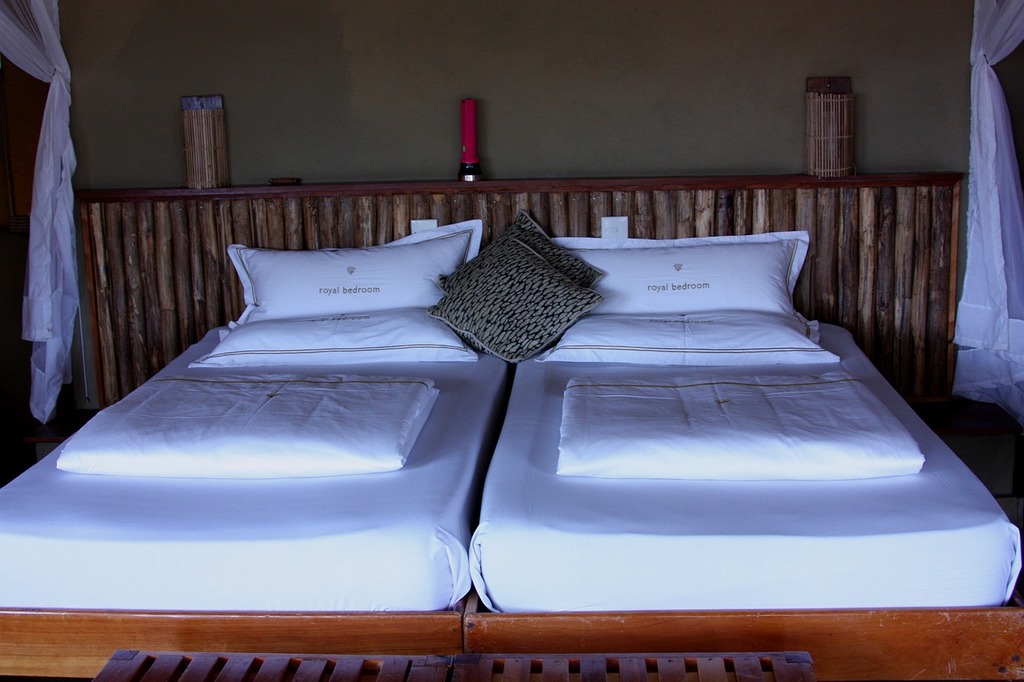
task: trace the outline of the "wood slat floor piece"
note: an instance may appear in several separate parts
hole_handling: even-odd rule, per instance
[[[218,653],[151,652],[132,650],[118,650],[95,678],[98,682],[815,682],[811,658],[806,652],[537,655],[466,654],[451,656],[389,656],[385,657]]]

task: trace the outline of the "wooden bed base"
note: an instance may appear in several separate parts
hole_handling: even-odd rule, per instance
[[[79,192],[100,404],[116,402],[211,328],[236,318],[242,309],[241,293],[224,251],[231,242],[281,249],[371,245],[407,234],[410,219],[437,219],[440,224],[481,217],[486,240],[500,233],[520,207],[527,210],[554,235],[598,236],[602,215],[628,215],[631,236],[661,238],[803,229],[811,233],[811,249],[795,297],[799,309],[811,318],[846,326],[886,377],[907,397],[948,396],[953,364],[953,328],[961,173],[922,173],[821,179],[805,176],[539,180],[244,187],[209,190],[102,190]],[[894,609],[838,611],[486,614],[471,597],[465,611],[423,614],[229,614],[0,610],[0,675],[93,676],[116,649],[323,654],[446,654],[468,652],[811,651],[818,679],[1005,679],[1024,677],[1024,605],[976,609]]]
[[[322,614],[314,613],[188,613],[31,610],[0,610],[0,675],[93,677],[117,649],[240,653],[402,655],[504,654],[608,653],[703,651],[712,652],[787,650],[799,648],[810,653],[818,680],[1007,680],[1024,678],[1024,607],[1019,598],[1013,607],[960,609],[880,609],[860,610],[540,613],[502,614],[483,611],[472,594],[464,611],[433,613]]]
[[[390,655],[431,654],[450,655],[462,652],[462,609],[442,612],[316,613],[249,613],[151,612],[27,609],[0,609],[0,675],[63,677],[94,677],[117,649],[143,649],[165,651],[192,651]]]
[[[542,613],[501,614],[483,611],[472,599],[464,618],[465,650],[473,653],[578,651],[585,653],[613,650],[624,652],[693,650],[711,651],[752,650],[782,650],[797,647],[810,653],[818,680],[1004,680],[1024,678],[1024,606],[1018,597],[1014,606],[996,608],[745,611]]]

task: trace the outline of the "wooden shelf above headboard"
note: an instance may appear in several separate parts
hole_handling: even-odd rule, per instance
[[[86,190],[77,192],[85,235],[88,289],[101,405],[114,403],[213,327],[238,317],[242,308],[241,292],[225,252],[231,242],[270,248],[306,249],[380,244],[408,234],[410,219],[434,218],[441,224],[473,218],[484,220],[484,241],[501,232],[522,207],[554,235],[597,236],[602,215],[628,216],[631,237],[665,238],[802,229],[811,233],[811,249],[795,295],[797,306],[807,317],[850,328],[863,349],[899,391],[910,398],[947,396],[952,376],[960,172],[865,175],[823,179],[803,175],[777,176],[542,179],[245,186],[205,190],[179,188]]]

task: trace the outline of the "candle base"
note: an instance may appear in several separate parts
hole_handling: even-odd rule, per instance
[[[483,179],[480,163],[462,163],[459,168],[458,177],[459,181],[477,181]]]

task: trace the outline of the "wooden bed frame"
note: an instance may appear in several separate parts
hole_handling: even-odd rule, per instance
[[[141,649],[165,651],[202,651],[292,653],[346,653],[372,655],[455,654],[462,652],[463,606],[456,610],[439,612],[296,613],[276,612],[151,612],[43,609],[0,609],[0,675],[94,678],[116,649]]]
[[[808,317],[845,326],[888,379],[908,398],[942,399],[949,395],[953,364],[953,332],[961,173],[914,173],[819,179],[807,176],[706,177],[382,183],[182,189],[99,190],[79,192],[98,392],[102,406],[119,400],[210,329],[237,317],[242,309],[241,293],[224,251],[230,243],[292,249],[371,245],[408,234],[411,219],[436,219],[441,224],[472,218],[483,218],[485,241],[500,233],[520,207],[527,210],[554,235],[598,236],[601,216],[628,215],[631,236],[659,238],[801,229],[811,232],[811,250],[795,295],[798,308]],[[576,614],[500,614],[484,612],[472,595],[464,609],[438,613],[155,613],[0,609],[0,675],[93,676],[116,649],[290,653],[449,654],[461,651],[494,653],[808,650],[820,679],[1008,679],[1024,676],[1024,603],[1000,608],[749,612],[651,612]]]
[[[799,646],[810,653],[818,680],[857,680],[1024,679],[1024,603],[1017,594],[1013,605],[999,608],[930,608],[815,610],[526,613],[506,614],[486,612],[473,595],[464,620],[465,651],[474,653],[521,652],[549,653],[567,651],[590,653],[612,650],[628,652],[689,650],[728,651],[738,648],[753,650]]]

